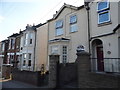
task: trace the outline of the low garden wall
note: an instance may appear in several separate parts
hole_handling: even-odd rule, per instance
[[[42,75],[41,76],[40,71],[35,72],[31,71],[21,71],[16,69],[15,71],[15,68],[12,72],[12,79],[15,80],[27,83],[38,86],[40,86],[48,84],[48,74]]]

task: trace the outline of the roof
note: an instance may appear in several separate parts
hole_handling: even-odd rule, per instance
[[[48,41],[50,42],[54,42],[61,41],[69,41],[71,39],[63,38],[58,38],[54,39]]]
[[[43,25],[47,23],[40,24],[42,23],[39,24],[31,27],[34,29],[38,28]]]
[[[9,40],[7,39],[3,40],[0,42],[5,42]]]
[[[17,33],[14,33],[10,36],[6,38],[15,37],[16,37],[21,34]]]
[[[115,32],[120,28],[120,24],[116,25],[118,26],[112,31]]]
[[[74,10],[78,10],[84,8],[84,5],[83,5],[79,7],[78,7],[64,3],[64,4],[60,9],[60,10],[56,12],[57,13],[53,15],[53,18],[48,20],[48,22],[53,20],[57,18],[65,8],[69,8]]]

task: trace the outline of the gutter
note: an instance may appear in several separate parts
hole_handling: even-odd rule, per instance
[[[90,21],[89,14],[90,6],[89,8],[89,3],[85,3],[85,7],[87,11],[87,17],[88,21],[87,19],[88,23],[88,40],[89,50],[89,54],[90,52]]]
[[[33,71],[35,71],[35,65],[36,67],[35,62],[36,49],[36,42],[37,44],[36,39],[36,35],[37,31],[35,27],[35,37],[34,50],[34,58],[33,67]]]

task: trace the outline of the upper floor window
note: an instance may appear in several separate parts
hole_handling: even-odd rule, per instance
[[[30,33],[29,35],[30,39],[29,40],[29,44],[32,44],[33,38],[33,33]]]
[[[15,39],[11,39],[10,45],[12,50],[13,48],[14,50],[15,44]]]
[[[26,33],[25,35],[24,42],[25,47],[26,46],[28,42],[28,33]]]
[[[103,0],[105,1],[98,2],[98,5],[97,10],[99,11],[104,10],[109,8],[109,4],[108,0]]]
[[[98,2],[97,10],[98,16],[98,24],[100,24],[105,23],[110,21],[110,17],[109,4],[108,0],[105,0],[101,2]]]
[[[75,15],[73,16],[71,16],[70,19],[70,24],[73,24],[77,22],[77,16]]]
[[[2,51],[6,50],[5,49],[5,43],[2,43],[1,48]]]
[[[64,21],[60,20],[56,22],[56,28],[55,26],[56,30],[56,36],[62,35],[63,33],[63,22]]]
[[[9,39],[9,49],[14,49],[15,45],[15,39],[13,38],[11,39]]]
[[[13,50],[14,48],[15,40],[13,39],[11,39],[11,44]]]
[[[74,16],[70,16],[70,32],[76,32],[77,30],[77,16],[75,14]]]

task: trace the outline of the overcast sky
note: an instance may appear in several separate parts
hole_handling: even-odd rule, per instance
[[[83,5],[83,1],[85,0],[0,0],[0,41],[6,39],[6,38],[14,33],[17,33],[21,30],[19,29],[24,30],[27,24],[29,24],[33,25],[33,23],[36,25],[40,23],[42,23],[47,22],[45,21],[51,18],[52,18],[53,14],[61,8],[64,3],[69,4],[76,6],[80,6]]]

